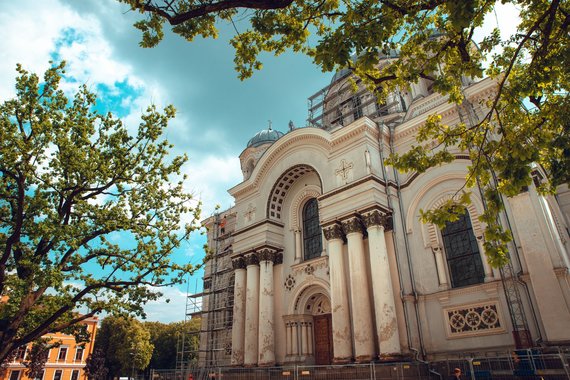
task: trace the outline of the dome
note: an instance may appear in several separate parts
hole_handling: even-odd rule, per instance
[[[272,143],[276,141],[285,134],[273,129],[270,127],[267,129],[262,130],[253,136],[247,143],[247,147],[257,147],[264,144],[268,143]]]

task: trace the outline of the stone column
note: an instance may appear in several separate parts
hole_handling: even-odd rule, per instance
[[[246,297],[246,265],[244,257],[239,257],[232,260],[235,275],[234,294],[233,316],[232,335],[232,350],[231,365],[244,365],[244,349],[245,327]]]
[[[258,330],[259,308],[259,270],[258,257],[254,252],[245,257],[247,267],[246,294],[246,310],[244,354],[244,365],[249,367],[257,365],[258,357]]]
[[[295,256],[294,263],[300,263],[301,261],[302,247],[301,232],[298,228],[294,230],[295,242]]]
[[[380,351],[380,357],[387,359],[399,355],[401,351],[399,334],[391,275],[389,264],[384,231],[388,226],[389,221],[387,216],[382,214],[378,211],[374,211],[364,216],[364,221],[367,227],[370,258],[370,266],[374,274],[372,277],[372,284],[375,314],[377,339]]]
[[[291,348],[292,344],[291,339],[292,339],[291,334],[292,327],[290,322],[286,322],[286,356],[291,356]]]
[[[307,355],[308,353],[308,345],[307,326],[307,322],[302,321],[304,322],[301,322],[301,348],[302,346],[301,353],[303,355]]]
[[[313,329],[312,322],[308,322],[307,324],[308,338],[308,353],[309,355],[313,355]]]
[[[368,275],[365,255],[363,247],[363,241],[362,224],[359,218],[354,217],[343,222],[343,228],[347,237],[349,266],[350,270],[349,276],[350,280],[352,320],[353,326],[355,358],[355,362],[367,362],[372,360],[374,356],[374,342],[373,335],[369,332],[373,331],[372,311],[370,299]]]
[[[448,283],[446,274],[445,265],[445,261],[443,257],[443,251],[441,247],[433,247],[432,250],[435,257],[436,264],[438,276],[439,285],[446,288],[448,287]]]
[[[340,225],[336,224],[325,229],[324,233],[328,243],[328,248],[330,259],[329,264],[331,291],[332,327],[333,350],[334,362],[339,364],[351,362],[352,354],[352,338],[351,334],[348,295],[344,264],[342,255],[343,251],[342,229]]]
[[[485,276],[485,282],[493,281],[494,277],[493,271],[491,266],[488,262],[487,257],[485,253],[484,242],[484,237],[482,236],[477,236],[476,239],[482,262],[484,268]]]
[[[274,300],[273,277],[273,267],[276,254],[274,250],[264,249],[258,253],[260,273],[259,312],[259,330],[258,345],[259,349],[258,366],[273,366],[275,363],[275,350],[274,327]]]
[[[294,356],[296,360],[299,353],[298,346],[298,323],[297,321],[293,321],[292,323],[291,321],[292,329],[292,340],[291,338],[292,346],[292,356]]]

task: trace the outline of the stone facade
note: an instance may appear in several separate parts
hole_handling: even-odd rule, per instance
[[[473,202],[466,211],[463,226],[449,225],[444,232],[432,224],[422,224],[419,219],[420,210],[435,209],[454,196],[464,184],[468,158],[458,150],[454,162],[421,173],[398,173],[382,162],[391,151],[401,153],[412,147],[417,128],[433,113],[441,114],[447,124],[462,121],[462,110],[438,94],[429,93],[429,84],[421,82],[390,98],[394,105],[376,113],[353,109],[363,102],[352,102],[350,122],[341,123],[337,117],[334,124],[294,129],[272,142],[248,147],[240,156],[245,180],[228,191],[235,199],[235,206],[230,210],[235,219],[232,230],[232,253],[228,266],[234,274],[232,344],[230,365],[239,366],[268,366],[291,363],[317,364],[359,362],[421,355],[430,359],[466,352],[504,351],[514,349],[513,319],[499,271],[488,264],[483,252],[483,225],[477,217],[483,212],[483,202],[477,189],[471,189]],[[532,185],[527,191],[507,200],[503,223],[513,232],[514,244],[510,247],[513,269],[519,280],[516,285],[526,334],[526,343],[570,344],[570,246],[568,235],[570,192],[562,187],[556,196],[540,196]],[[466,81],[465,94],[476,117],[484,113],[484,100],[493,94],[495,84],[490,78],[478,81]],[[310,221],[315,215],[314,199],[318,203],[317,228]],[[213,235],[216,220],[212,217],[205,221]],[[344,104],[336,98],[335,107]]]

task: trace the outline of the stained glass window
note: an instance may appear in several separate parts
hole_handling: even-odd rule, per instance
[[[318,203],[316,199],[312,198],[303,206],[303,228],[304,250],[304,259],[307,260],[320,256],[322,251],[322,235],[318,211]]]
[[[442,230],[442,234],[452,287],[459,287],[476,284],[484,282],[484,270],[476,239],[473,231],[468,211],[466,209],[464,213],[457,221],[447,223],[445,228]]]

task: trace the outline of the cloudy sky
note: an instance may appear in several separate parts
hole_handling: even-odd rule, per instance
[[[102,104],[131,125],[137,125],[142,110],[151,103],[161,106],[173,104],[179,112],[167,131],[167,138],[175,144],[176,153],[186,153],[190,159],[185,169],[189,176],[188,188],[204,202],[203,216],[210,215],[217,203],[224,209],[232,205],[232,200],[225,190],[241,181],[238,156],[252,136],[272,122],[273,128],[286,132],[289,119],[299,126],[304,125],[307,117],[307,98],[330,82],[331,74],[324,74],[305,57],[290,53],[278,58],[264,56],[264,68],[247,81],[239,81],[233,67],[233,51],[227,42],[234,29],[222,24],[220,39],[216,40],[196,40],[189,44],[178,36],[167,34],[164,41],[154,49],[139,48],[140,33],[131,25],[140,16],[115,0],[21,0],[4,3],[0,18],[0,102],[14,96],[15,63],[21,63],[27,70],[42,74],[51,61],[67,60],[65,88],[69,91],[84,83],[102,99]],[[184,319],[185,285],[178,288],[166,289],[165,295],[171,302],[158,301],[147,305],[148,320],[174,321]],[[199,262],[203,255],[204,236],[196,235],[176,254],[179,261]],[[504,9],[499,12],[502,28],[515,26],[510,12]],[[188,283],[191,292],[201,287],[201,273],[197,273]],[[489,20],[488,28],[496,26],[499,20]]]
[[[277,59],[267,55],[262,72],[242,83],[233,68],[233,51],[228,42],[232,29],[222,24],[222,34],[218,40],[198,39],[189,44],[176,35],[168,35],[156,49],[139,48],[140,33],[131,25],[140,16],[114,0],[22,0],[6,2],[0,16],[0,102],[14,96],[15,67],[19,62],[29,71],[43,74],[50,60],[67,60],[67,82],[65,86],[69,92],[84,82],[102,99],[105,106],[133,126],[137,125],[142,110],[152,103],[161,106],[173,104],[178,112],[168,131],[168,139],[175,144],[176,153],[185,152],[190,158],[185,170],[189,175],[188,189],[201,198],[204,204],[203,217],[211,214],[216,203],[227,209],[233,202],[226,190],[241,181],[238,156],[255,133],[267,127],[270,119],[274,129],[285,131],[290,119],[297,125],[304,125],[307,115],[307,98],[328,83],[331,74],[323,74],[304,56],[288,54]],[[187,287],[166,289],[165,296],[172,300],[168,305],[156,301],[147,307],[149,320],[184,320],[184,295]],[[180,261],[200,262],[204,237],[196,235],[177,255]],[[190,282],[190,290],[200,286],[199,273]]]

